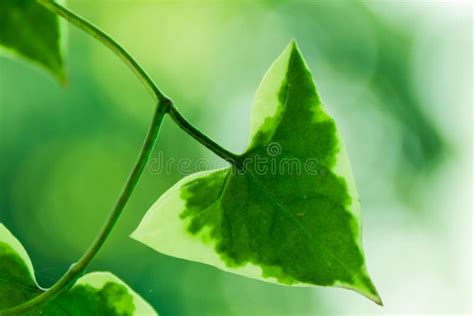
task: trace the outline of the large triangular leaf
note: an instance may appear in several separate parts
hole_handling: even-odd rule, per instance
[[[0,0],[0,48],[5,48],[4,50],[27,59],[45,68],[52,73],[59,82],[64,83],[66,78],[63,62],[60,28],[58,17],[38,4],[36,0]]]
[[[157,315],[153,308],[123,282],[111,273],[105,272],[94,272],[81,277],[73,287],[50,302],[31,311],[28,315],[105,315],[109,316],[148,315]],[[15,237],[0,223],[0,310],[15,306],[31,299],[43,291],[36,282],[32,264],[25,250]]]
[[[162,196],[151,208],[132,237],[156,250],[169,255],[210,264],[222,269],[257,279],[289,285],[333,285],[352,289],[381,304],[378,294],[367,273],[361,244],[359,199],[345,147],[334,121],[323,109],[311,75],[297,46],[293,43],[288,46],[266,74],[257,92],[253,105],[249,146],[242,156],[238,167],[193,174],[183,179]]]

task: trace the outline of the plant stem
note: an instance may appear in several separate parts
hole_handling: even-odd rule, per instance
[[[167,108],[160,101],[156,107],[152,122],[137,160],[131,173],[120,195],[105,224],[96,239],[90,247],[77,263],[73,264],[67,272],[50,288],[31,300],[10,309],[4,310],[0,312],[1,316],[10,315],[21,314],[50,301],[60,294],[75,282],[83,273],[89,264],[99,251],[105,242],[118,220],[125,206],[133,192],[152,152],[155,143]]]
[[[151,95],[156,99],[155,101],[168,99],[164,93],[160,90],[151,78],[134,58],[120,45],[110,36],[88,21],[59,4],[50,0],[37,0],[37,2],[50,11],[64,18],[76,26],[92,36],[101,42],[112,51],[134,72],[137,77],[144,85]]]
[[[184,118],[179,112],[173,104],[169,109],[168,113],[176,124],[203,145],[210,150],[220,157],[234,165],[239,159],[239,156],[229,151],[222,147],[214,141],[200,131]]]
[[[191,124],[178,112],[173,103],[157,86],[151,78],[135,59],[119,44],[110,36],[88,21],[71,11],[57,3],[50,0],[36,0],[47,9],[59,15],[97,39],[110,49],[121,59],[125,62],[156,100],[161,100],[165,101],[170,115],[174,121],[185,131],[194,138],[206,147],[225,160],[231,163],[235,163],[238,159],[238,155],[232,153],[222,147],[201,132]]]

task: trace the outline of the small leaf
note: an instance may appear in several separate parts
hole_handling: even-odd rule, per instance
[[[153,308],[123,282],[111,273],[105,272],[94,272],[81,277],[72,288],[60,295],[52,301],[31,311],[30,315],[118,315],[122,316],[135,315],[157,315]],[[18,240],[0,223],[0,310],[16,306],[31,299],[43,291],[38,285],[35,279],[32,263],[25,250]]]
[[[152,206],[132,237],[158,251],[173,256],[210,264],[227,271],[262,280],[281,284],[303,286],[314,285],[337,286],[352,289],[381,305],[380,297],[367,273],[361,243],[359,199],[345,147],[334,121],[323,109],[310,72],[296,44],[292,42],[271,67],[257,90],[252,112],[250,144],[241,158],[244,168],[230,168],[193,174],[183,179],[169,190]]]
[[[6,52],[23,57],[47,69],[60,83],[64,84],[66,80],[66,76],[63,63],[60,24],[57,16],[45,9],[34,0],[0,0],[0,49],[2,45],[6,50]]]

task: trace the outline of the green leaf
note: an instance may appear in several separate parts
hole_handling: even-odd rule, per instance
[[[122,316],[135,315],[157,315],[153,308],[123,282],[111,273],[105,272],[94,272],[81,277],[73,287],[50,302],[30,312],[29,315],[116,315]],[[34,276],[34,271],[31,261],[22,245],[4,226],[0,223],[0,310],[16,306],[33,298],[44,290],[38,286]]]
[[[158,251],[173,256],[210,264],[227,271],[262,280],[287,285],[305,286],[312,285],[336,286],[352,289],[381,305],[381,300],[367,273],[361,242],[360,203],[345,146],[333,120],[323,109],[311,74],[296,44],[292,42],[271,67],[259,87],[253,105],[249,146],[241,157],[240,166],[193,174],[183,179],[168,191],[152,206],[132,237]]]
[[[6,52],[14,55],[18,55],[31,61],[47,69],[60,83],[64,84],[66,80],[66,76],[63,62],[60,26],[58,17],[45,9],[34,0],[0,0],[0,48],[3,46]]]

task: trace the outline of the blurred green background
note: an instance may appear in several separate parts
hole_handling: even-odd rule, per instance
[[[146,171],[114,234],[90,270],[110,270],[126,281],[163,315],[332,315],[381,313],[467,313],[471,310],[472,274],[472,4],[468,2],[257,1],[100,1],[68,0],[68,6],[100,26],[126,47],[144,66],[190,121],[231,151],[241,152],[246,145],[252,97],[265,71],[292,38],[296,39],[312,71],[327,110],[334,116],[345,137],[362,200],[365,248],[368,266],[386,306],[382,308],[349,291],[329,288],[289,288],[260,282],[225,273],[211,267],[164,256],[128,238],[150,205],[167,189],[184,175],[175,170],[169,174]],[[22,61],[0,58],[0,152],[1,162],[0,219],[23,243],[32,257],[41,285],[50,286],[89,245],[116,199],[138,152],[152,114],[153,101],[130,72],[111,52],[77,29],[68,26],[67,60],[70,84],[64,90],[46,74]],[[218,159],[166,119],[153,157]]]

